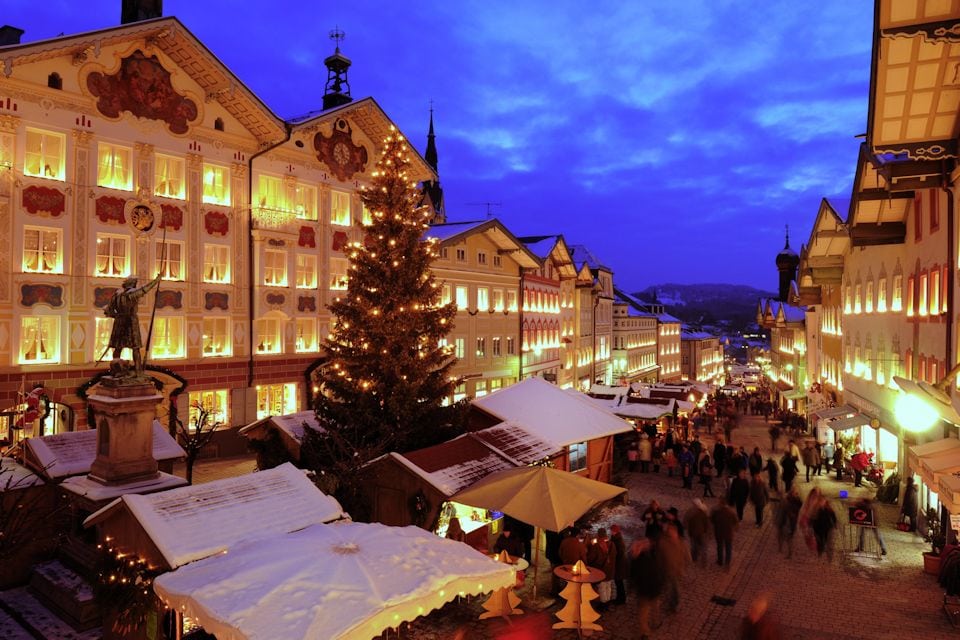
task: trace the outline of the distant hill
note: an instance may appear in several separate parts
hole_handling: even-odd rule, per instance
[[[695,328],[706,326],[717,326],[735,330],[748,328],[755,323],[756,310],[759,297],[775,297],[776,294],[749,286],[716,283],[687,285],[667,283],[651,286],[633,294],[640,299],[651,302],[656,300],[663,304],[668,312]]]

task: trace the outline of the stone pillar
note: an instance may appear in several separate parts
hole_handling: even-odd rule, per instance
[[[158,478],[158,465],[153,456],[153,422],[156,416],[156,409],[162,397],[150,381],[121,381],[112,377],[105,377],[96,388],[96,393],[88,396],[88,403],[92,407],[98,433],[96,458],[91,467],[88,478],[105,485],[116,485]]]

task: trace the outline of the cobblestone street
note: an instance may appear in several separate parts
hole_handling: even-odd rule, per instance
[[[663,622],[651,637],[699,640],[738,638],[739,625],[752,599],[765,590],[772,594],[771,607],[781,622],[784,638],[837,640],[922,638],[928,640],[960,637],[960,631],[951,627],[942,609],[942,592],[934,577],[923,573],[921,553],[929,546],[919,537],[893,528],[898,511],[896,506],[876,505],[889,554],[883,557],[844,553],[846,506],[862,492],[872,494],[873,488],[854,489],[851,482],[838,483],[833,476],[819,476],[806,484],[802,468],[797,481],[803,497],[814,486],[819,486],[832,500],[840,522],[833,559],[820,558],[806,547],[798,531],[792,560],[778,552],[772,514],[775,505],[768,506],[763,526],[757,529],[749,505],[734,541],[733,562],[727,571],[709,562],[705,568],[692,567],[682,581],[682,593],[679,613],[657,619]],[[550,629],[562,600],[539,612],[531,611],[510,621],[478,621],[481,598],[470,603],[452,604],[404,629],[400,637],[415,640],[462,638],[558,638],[576,638],[575,632]],[[629,503],[605,510],[593,523],[594,528],[620,523],[627,543],[643,534],[639,516],[651,498],[657,498],[663,507],[675,506],[683,513],[703,491],[696,483],[692,492],[681,488],[680,478],[669,478],[662,469],[660,474],[628,473]],[[637,611],[632,594],[628,592],[628,604],[606,610],[598,621],[605,629],[592,637],[602,639],[639,638],[636,628]],[[767,458],[770,444],[764,419],[747,416],[733,434],[733,443],[750,451],[757,445]],[[549,588],[547,565],[541,571],[540,592]],[[526,609],[532,580],[530,576],[521,594]],[[716,604],[713,597],[732,600],[732,604]],[[839,498],[841,488],[851,492],[846,501]],[[723,484],[715,480],[714,492]]]

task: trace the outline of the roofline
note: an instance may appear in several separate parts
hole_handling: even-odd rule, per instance
[[[281,118],[255,93],[214,53],[188,28],[176,16],[165,16],[111,27],[25,43],[11,45],[0,47],[0,61],[6,62],[10,59],[4,54],[23,52],[37,48],[42,48],[58,42],[66,45],[71,41],[81,42],[102,35],[127,31],[134,33],[143,30],[147,26],[155,26],[159,28],[167,25],[180,29],[189,36],[199,48],[213,60],[227,76],[236,82],[237,86],[249,96],[273,121],[278,131],[277,140],[282,139],[286,133],[287,127],[285,121]]]
[[[474,224],[477,226],[472,226],[466,229],[440,241],[441,246],[448,245],[469,235],[479,232],[485,232],[494,227],[498,228],[533,262],[539,267],[542,263],[541,259],[530,251],[497,217],[487,220],[475,222],[477,223],[463,222],[443,223],[435,225],[431,225],[431,227],[439,227],[448,225],[465,224]]]
[[[873,38],[873,48],[871,54],[871,67],[868,100],[867,129],[866,133],[865,144],[868,144],[871,150],[873,149],[873,140],[875,109],[875,102],[880,51],[880,6],[883,0],[874,0],[874,7]],[[855,183],[854,190],[857,188]]]

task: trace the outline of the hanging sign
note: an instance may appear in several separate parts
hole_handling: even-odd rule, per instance
[[[950,525],[952,529],[956,531],[960,531],[960,514],[950,514]]]

